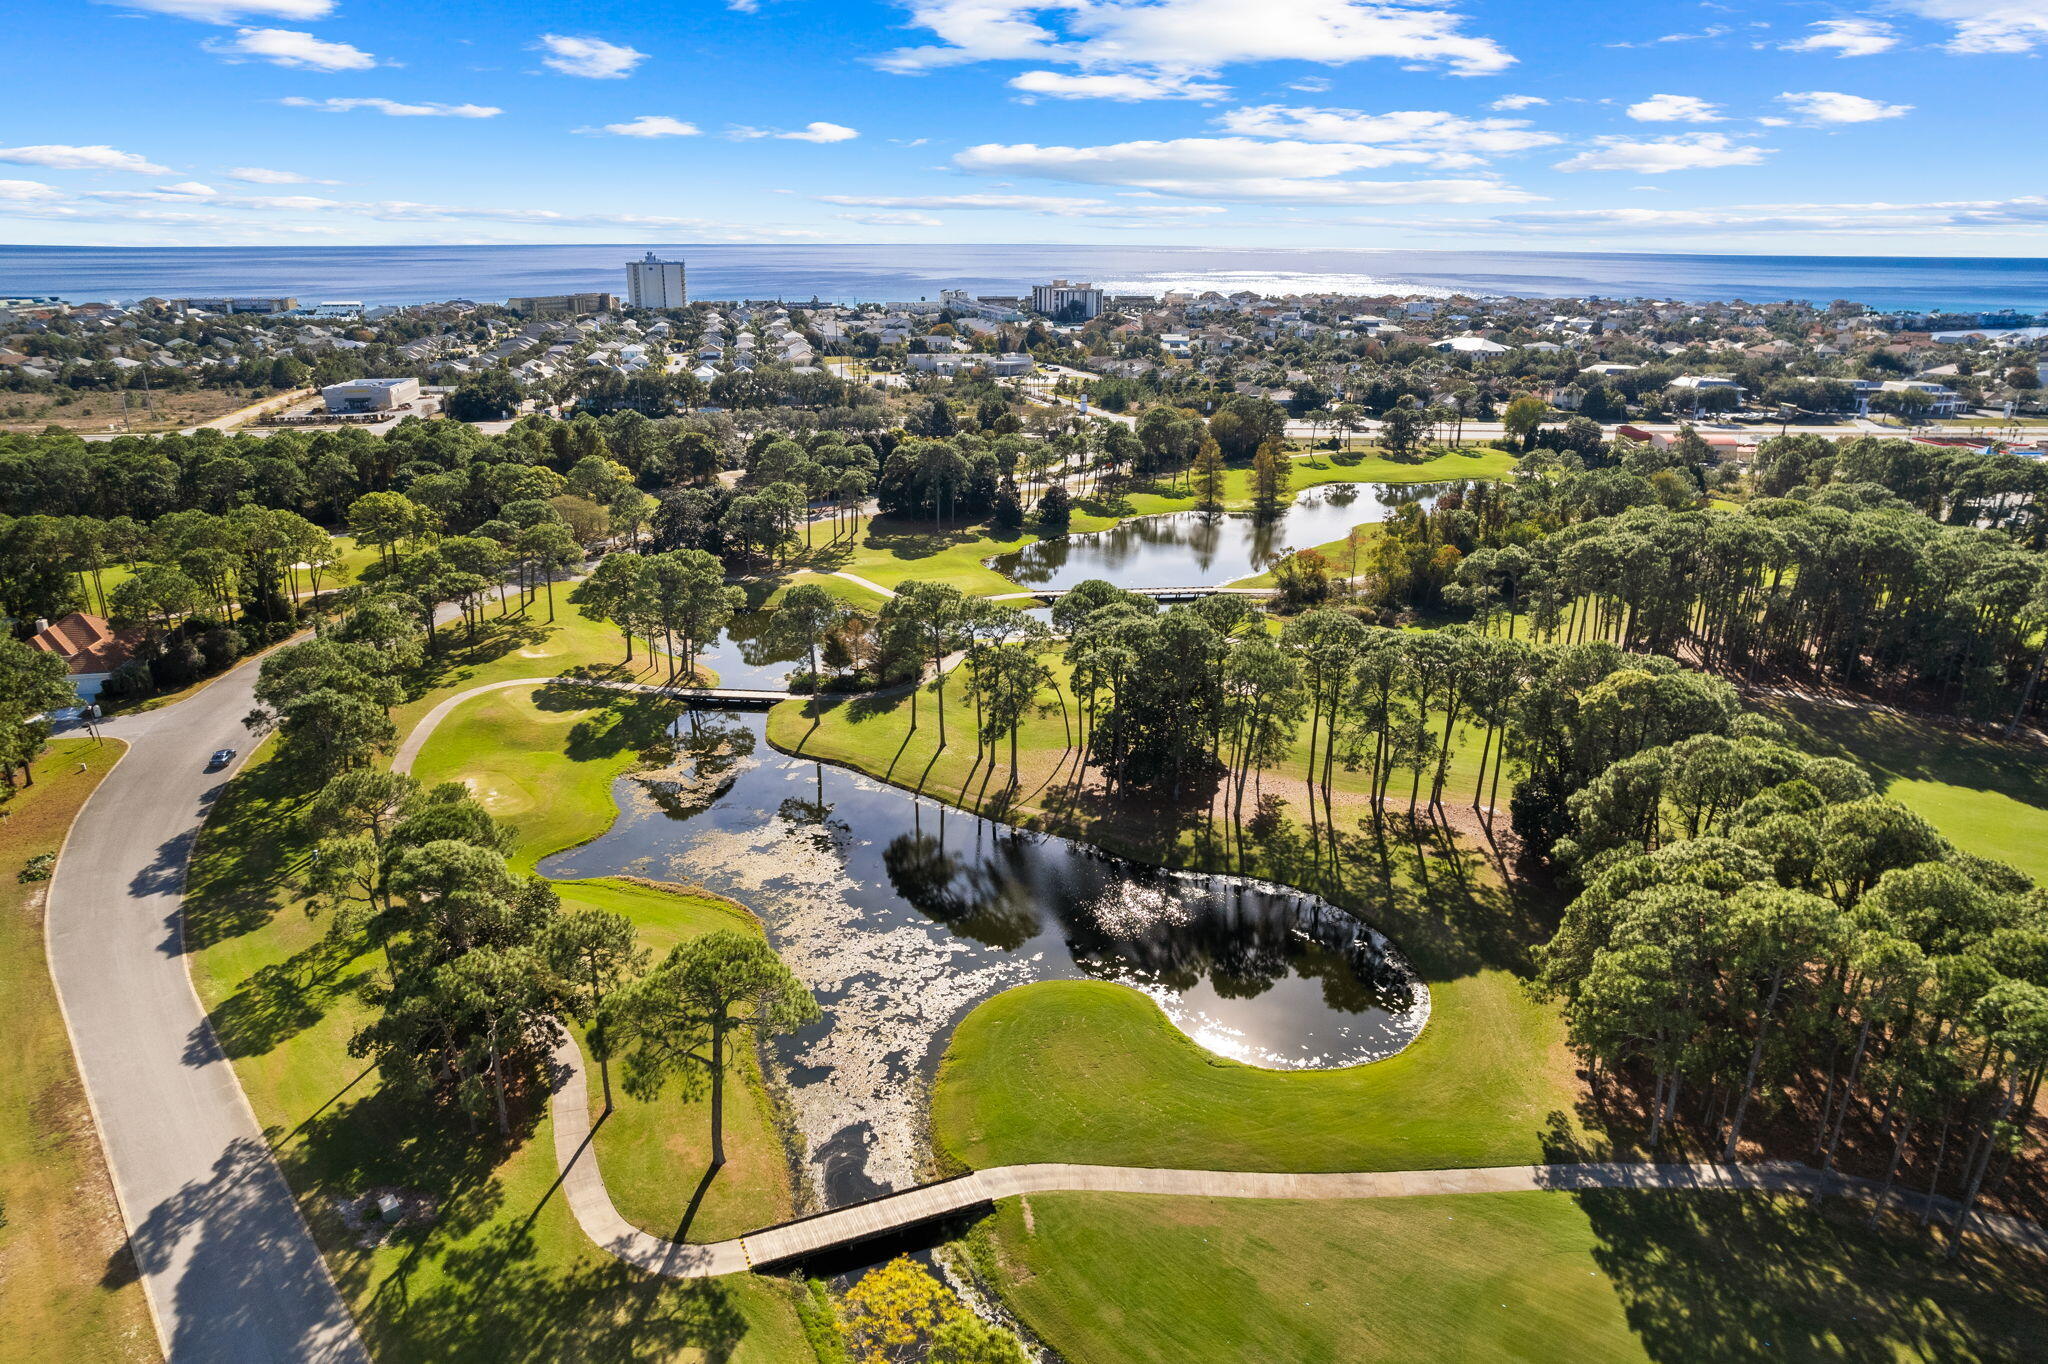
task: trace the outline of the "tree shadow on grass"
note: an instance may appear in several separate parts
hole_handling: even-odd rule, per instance
[[[2038,741],[2024,738],[2009,741],[1909,714],[1770,698],[1760,708],[1792,724],[1813,749],[1857,760],[1889,778],[1949,784],[1969,789],[1995,792],[2034,807],[2048,808],[2048,764]]]
[[[2039,1358],[2048,1312],[2048,1274],[2039,1255],[1989,1246],[1964,1261],[1947,1261],[1934,1239],[1900,1228],[1865,1229],[1857,1205],[1829,1202],[1816,1207],[1799,1198],[1717,1192],[1591,1191],[1574,1195],[1597,1237],[1593,1260],[1614,1284],[1632,1328],[1652,1360],[1694,1364],[1774,1358],[1981,1361]]]
[[[417,699],[432,691],[460,684],[474,676],[480,669],[518,650],[541,644],[560,627],[523,610],[504,617],[488,616],[481,624],[473,641],[459,623],[438,627],[439,651],[427,653],[417,668],[404,679],[407,699]]]
[[[297,814],[309,794],[301,781],[280,763],[260,762],[247,769],[226,788],[200,832],[188,872],[183,914],[185,949],[193,953],[264,928],[291,896],[288,879],[304,855]]]
[[[323,938],[281,963],[271,963],[257,970],[209,1013],[207,1021],[188,1038],[186,1064],[200,1066],[220,1055],[235,1058],[265,1055],[286,1041],[319,1023],[338,1000],[357,994],[371,979],[371,964],[362,956],[360,940]]]

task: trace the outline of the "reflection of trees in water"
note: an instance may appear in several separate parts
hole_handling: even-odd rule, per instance
[[[1252,573],[1267,567],[1289,549],[1303,549],[1338,538],[1372,511],[1431,501],[1452,485],[1438,483],[1398,485],[1335,483],[1304,490],[1285,514],[1266,520],[1247,512],[1211,513],[1190,511],[1130,519],[1108,530],[1046,539],[990,560],[997,569],[1021,584],[1043,585],[1062,578],[1069,565],[1129,586],[1192,586],[1209,580],[1218,561],[1241,554],[1244,567]]]
[[[1039,934],[1043,925],[1027,885],[986,862],[970,862],[946,848],[939,837],[919,832],[901,834],[884,849],[883,862],[893,888],[909,904],[963,936],[1004,951],[1016,951]]]
[[[778,805],[777,816],[789,826],[792,834],[807,838],[821,850],[835,853],[843,862],[854,841],[853,827],[847,820],[833,818],[833,806],[824,797],[823,764],[813,763],[814,791],[810,797],[796,796],[784,798]]]
[[[671,730],[677,754],[693,761],[700,776],[710,777],[722,775],[753,755],[757,745],[757,736],[745,722],[731,712],[705,712],[692,707],[676,720]]]
[[[1289,976],[1319,981],[1325,1005],[1341,1013],[1406,1010],[1412,1002],[1414,984],[1385,939],[1319,898],[1221,878],[1183,877],[1113,858],[1096,850],[975,822],[975,847],[970,854],[948,849],[942,837],[915,830],[890,841],[882,857],[893,887],[911,905],[959,934],[1004,950],[1017,950],[1044,930],[1044,911],[1050,911],[1078,968],[1090,974],[1131,979],[1185,993],[1206,980],[1221,998],[1253,999]],[[981,836],[993,831],[985,851]]]

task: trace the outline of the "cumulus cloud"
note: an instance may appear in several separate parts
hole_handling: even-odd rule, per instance
[[[257,167],[234,167],[226,173],[228,178],[247,183],[277,185],[300,184],[334,184],[339,182],[311,178],[295,172]]]
[[[1827,91],[1784,92],[1776,98],[1795,114],[1816,123],[1831,124],[1846,124],[1878,121],[1901,117],[1912,110],[1913,106],[1905,104],[1889,104],[1863,96]]]
[[[1427,151],[1356,144],[1258,140],[1244,137],[1135,141],[1091,147],[987,144],[967,148],[953,159],[962,169],[989,174],[1014,175],[1140,188],[1168,195],[1270,203],[1518,202],[1536,197],[1490,179],[1373,182],[1339,178],[1354,170],[1433,161]]]
[[[16,179],[0,179],[0,202],[19,204],[53,202],[66,198],[63,192],[41,182]]]
[[[852,140],[860,136],[857,130],[847,126],[823,121],[812,121],[800,129],[782,130],[735,125],[726,134],[736,140],[776,139],[826,144]]]
[[[373,68],[379,64],[374,56],[349,44],[327,41],[306,32],[282,29],[238,28],[233,39],[209,39],[204,45],[207,50],[230,61],[260,60],[284,67],[332,72]]]
[[[971,193],[946,195],[892,196],[816,195],[818,202],[840,205],[885,208],[984,211],[1014,211],[1061,218],[1113,218],[1151,221],[1199,219],[1227,212],[1226,208],[1209,205],[1135,204],[1098,198],[1012,194]]]
[[[334,10],[335,0],[97,0],[125,9],[147,11],[223,25],[247,18],[281,19],[305,22],[326,18]]]
[[[1842,58],[1874,55],[1895,48],[1901,40],[1893,26],[1885,22],[1869,19],[1852,18],[1820,21],[1808,26],[1814,31],[1804,37],[1781,45],[1787,51],[1832,52]]]
[[[591,79],[618,79],[627,77],[648,55],[631,47],[594,38],[552,34],[543,34],[535,45],[549,54],[541,60],[543,65],[562,74]]]
[[[837,219],[873,226],[938,227],[943,226],[942,220],[923,213],[911,212],[877,212],[873,213],[843,213],[834,215]]]
[[[1895,0],[1896,7],[1920,17],[1953,26],[1953,37],[1944,45],[1948,51],[1961,54],[2026,54],[2048,44],[2048,8],[2038,0]]]
[[[503,112],[501,108],[472,104],[452,104],[433,102],[400,102],[382,98],[334,98],[318,99],[293,96],[279,101],[288,106],[314,109],[331,113],[344,113],[362,109],[371,110],[391,117],[447,117],[477,119],[496,117]]]
[[[1628,106],[1626,112],[1629,117],[1639,122],[1672,122],[1705,123],[1724,121],[1718,105],[1695,96],[1671,94],[1656,94],[1646,99]]]
[[[119,150],[104,144],[86,145],[41,144],[7,148],[0,146],[0,163],[31,165],[53,169],[133,172],[146,175],[169,175],[169,168],[151,162],[138,154]]]
[[[1722,133],[1691,133],[1651,139],[1638,139],[1626,136],[1608,136],[1595,139],[1595,146],[1553,166],[1564,172],[1595,171],[1622,171],[1641,174],[1660,174],[1686,170],[1762,164],[1772,149],[1741,143]]]
[[[1109,73],[1073,74],[1041,70],[1022,73],[1009,82],[1010,87],[1030,95],[1062,99],[1106,99],[1128,102],[1163,99],[1218,99],[1230,94],[1227,86],[1181,74],[1130,71]]]
[[[641,115],[629,121],[575,130],[585,134],[600,134],[647,139],[695,136],[702,132],[697,125],[668,116],[654,115]]]
[[[1489,107],[1495,111],[1510,112],[1533,107],[1546,106],[1551,101],[1542,97],[1526,94],[1511,94],[1493,101]]]
[[[1559,136],[1531,128],[1526,120],[1499,118],[1470,119],[1442,111],[1413,110],[1371,114],[1352,109],[1265,105],[1233,109],[1216,120],[1223,129],[1234,134],[1325,143],[1382,146],[1417,153],[1416,161],[1448,168],[1465,168],[1481,164],[1490,155],[1513,153],[1560,142]]]
[[[1750,204],[1698,209],[1612,208],[1508,211],[1482,221],[1487,225],[1509,231],[1660,233],[1895,235],[1904,233],[1983,234],[2048,227],[2048,196],[2022,196],[2009,199],[1972,201]]]
[[[1230,64],[1294,59],[1332,65],[1378,57],[1443,68],[1460,75],[1491,74],[1507,68],[1515,59],[1492,39],[1463,32],[1464,16],[1430,0],[1216,0],[907,0],[913,25],[932,31],[937,43],[899,49],[876,59],[882,68],[905,73],[989,60],[1068,63],[1090,71],[1142,69],[1166,73],[1211,74]]]

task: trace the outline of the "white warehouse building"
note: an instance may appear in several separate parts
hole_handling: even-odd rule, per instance
[[[419,380],[411,378],[382,378],[354,380],[327,386],[320,391],[328,412],[339,414],[357,414],[387,411],[416,404],[421,396]]]

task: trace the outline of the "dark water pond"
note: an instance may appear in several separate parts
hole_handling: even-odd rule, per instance
[[[1286,553],[1339,540],[1355,525],[1383,520],[1399,505],[1432,501],[1445,485],[1329,484],[1304,490],[1278,518],[1260,518],[1248,512],[1210,513],[1190,511],[1131,519],[1109,530],[1047,539],[987,560],[990,567],[1026,587],[1064,589],[1089,579],[1105,579],[1127,589],[1217,586],[1261,573]]]
[[[1389,1056],[1414,1039],[1428,1017],[1429,995],[1384,937],[1319,898],[1259,882],[1177,873],[1113,858],[1089,846],[976,818],[840,768],[788,757],[767,746],[761,714],[698,712],[677,722],[685,751],[701,754],[700,768],[730,776],[729,787],[684,809],[631,776],[617,783],[621,817],[602,839],[547,860],[540,869],[554,878],[626,873],[703,885],[744,903],[762,917],[780,953],[826,1008],[822,1023],[775,1044],[796,1122],[807,1139],[814,1183],[833,1205],[917,1182],[928,1082],[951,1027],[979,1000],[1026,981],[1091,977],[1124,982],[1152,996],[1180,1028],[1214,1052],[1273,1068],[1336,1067]]]

